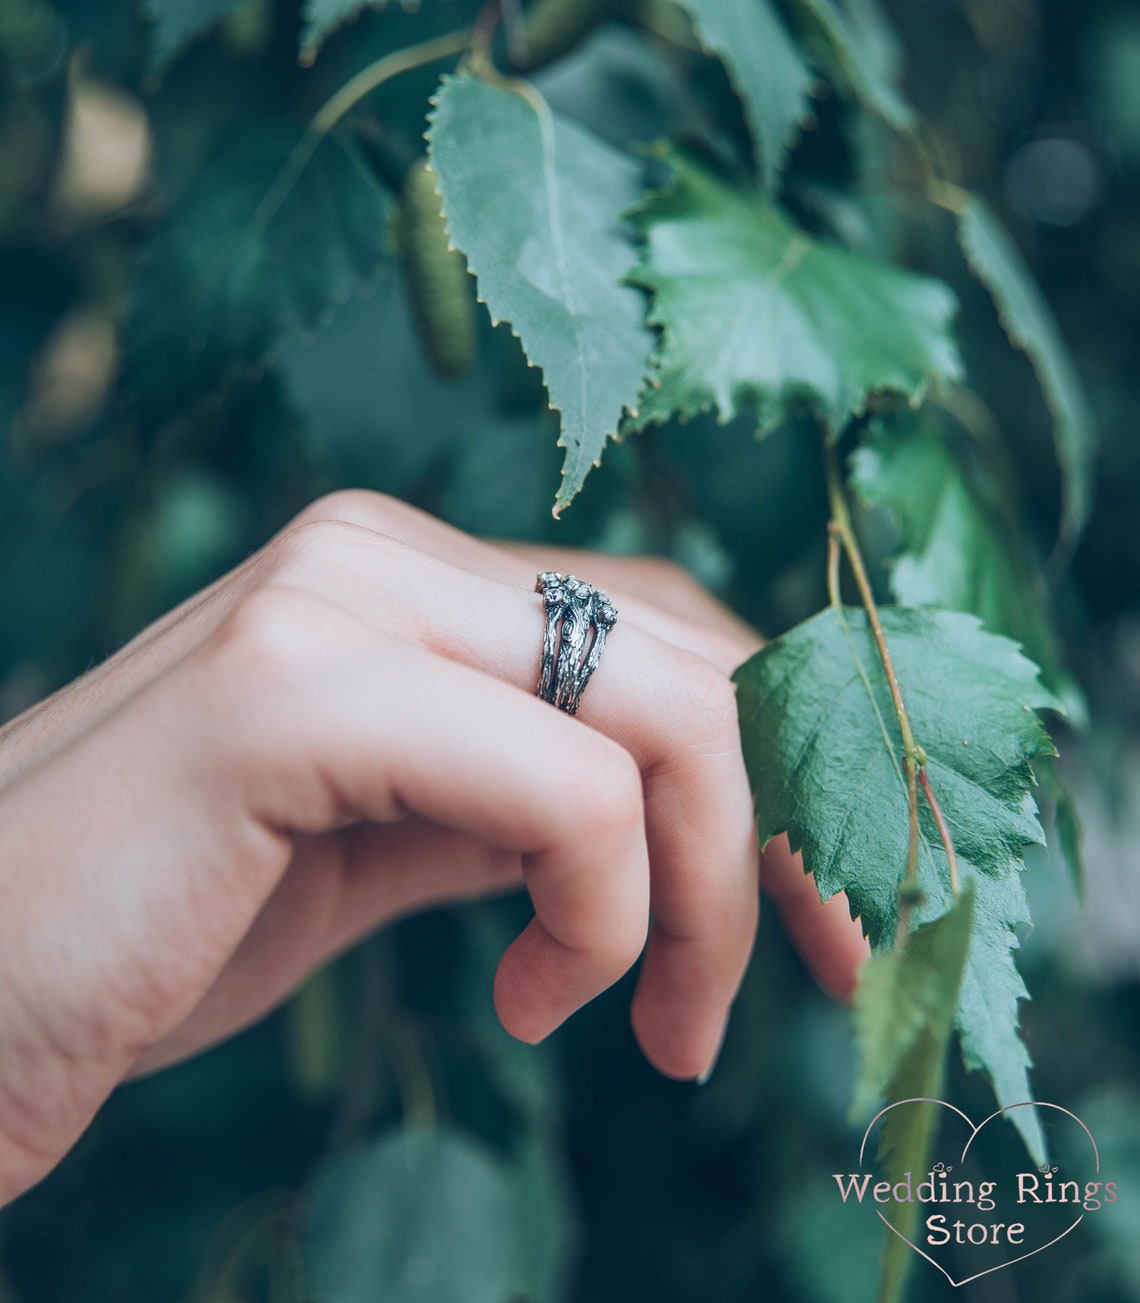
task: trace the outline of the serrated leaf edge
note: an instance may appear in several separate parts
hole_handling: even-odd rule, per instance
[[[653,416],[642,426],[632,427],[638,431],[676,418],[681,424],[713,411],[719,425],[726,425],[738,418],[749,405],[755,410],[759,435],[770,433],[802,402],[824,420],[831,416],[822,397],[808,386],[780,389],[768,395],[764,405],[755,393],[743,404],[734,404],[732,410],[725,412],[711,392],[699,405],[682,410],[675,407],[669,416]],[[637,407],[641,407],[650,391],[660,387],[661,379],[668,370],[666,356],[668,324],[657,312],[658,287],[650,276],[642,273],[646,265],[640,257],[623,278],[624,282],[644,290],[650,296],[645,322],[659,332],[659,343],[650,356],[649,365],[640,390]],[[651,209],[653,204],[676,193],[683,181],[680,172],[670,161],[671,151],[667,144],[660,144],[651,151],[674,170],[669,181],[649,192],[620,216],[632,223],[637,235],[639,248],[644,252],[648,242],[638,218]],[[865,390],[861,402],[844,413],[846,419],[859,419],[867,413],[869,399],[876,394],[892,394],[902,397],[914,410],[920,406],[932,388],[937,392],[944,379],[933,372],[925,372],[912,388],[876,386]],[[811,247],[818,241],[797,227],[797,231]],[[885,267],[901,272],[910,270],[891,263],[882,263]],[[956,312],[958,305],[949,287],[944,287],[953,301],[951,312]],[[639,412],[633,409],[628,415],[635,420]],[[948,376],[946,380],[951,383],[958,377]]]
[[[769,161],[760,158],[761,149],[748,108],[750,97],[739,76],[735,63],[704,34],[695,11],[683,0],[674,0],[678,7],[683,9],[689,17],[698,45],[703,53],[722,64],[734,95],[740,102],[749,131],[754,161],[759,161],[762,173],[770,171],[773,180],[785,171],[792,151],[801,138],[806,126],[816,117],[811,105],[812,91],[807,92],[799,109],[781,141],[776,157]],[[795,48],[795,42],[791,33],[787,33],[788,40]],[[773,15],[776,21],[781,21],[780,15],[774,10]]]
[[[331,24],[325,26],[318,31],[314,31],[314,0],[305,0],[301,13],[302,26],[299,42],[298,62],[305,67],[311,66],[315,61],[322,47],[329,38],[343,27],[356,24],[366,10],[382,11],[395,5],[408,14],[419,12],[422,7],[422,0],[359,0],[344,9],[343,13]]]
[[[559,430],[558,447],[568,450],[569,446],[564,440],[565,432],[562,423],[562,411],[551,401],[543,367],[531,357],[524,339],[508,318],[496,319],[487,301],[478,290],[480,273],[474,265],[470,251],[461,248],[453,242],[446,207],[446,198],[436,185],[441,202],[441,211],[448,233],[449,247],[462,253],[467,263],[468,272],[476,279],[476,301],[486,308],[492,327],[506,326],[512,336],[518,340],[528,367],[539,370],[547,396],[547,409],[559,414]],[[432,133],[441,106],[440,93],[447,84],[459,81],[468,74],[443,74],[436,92],[429,97],[428,128],[422,135],[428,145],[429,159],[432,153]],[[573,493],[567,496],[563,491],[566,475],[565,460],[559,473],[561,482],[556,495],[552,514],[557,520],[561,513],[573,500],[584,485],[585,479]],[[620,442],[622,422],[628,417],[637,418],[638,406],[623,405],[613,429],[604,431],[603,451],[609,440]],[[601,467],[602,451],[590,462],[595,470]],[[618,220],[625,220],[630,209],[618,215]],[[617,284],[627,283],[623,277]]]

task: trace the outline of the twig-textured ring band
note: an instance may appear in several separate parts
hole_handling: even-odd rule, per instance
[[[543,597],[546,623],[536,695],[572,716],[576,714],[584,691],[600,660],[608,633],[616,622],[618,611],[604,593],[572,575],[565,575],[555,572],[540,572],[534,589]]]

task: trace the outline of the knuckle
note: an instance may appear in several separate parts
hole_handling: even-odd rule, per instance
[[[317,499],[298,515],[295,524],[327,522],[339,522],[385,533],[400,521],[422,517],[424,513],[391,495],[364,489],[342,489],[327,494]]]
[[[361,522],[376,515],[388,499],[384,495],[361,489],[340,489],[320,496],[296,516],[296,523],[326,520],[346,520],[352,523]]]
[[[301,592],[282,588],[266,587],[255,590],[240,602],[214,634],[207,648],[211,677],[227,686],[253,687],[258,698],[274,687],[287,686],[295,681],[306,653],[314,622],[311,601]]]
[[[343,520],[328,518],[314,518],[296,522],[271,543],[266,552],[267,566],[269,577],[276,578],[325,557],[335,556],[359,537],[360,526]]]

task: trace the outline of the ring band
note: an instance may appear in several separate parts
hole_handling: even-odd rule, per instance
[[[540,572],[534,588],[543,598],[546,622],[536,695],[570,715],[577,713],[586,686],[598,666],[607,636],[616,621],[617,610],[603,592],[572,575],[563,575],[557,572]]]

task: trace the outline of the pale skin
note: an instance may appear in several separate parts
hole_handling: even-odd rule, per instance
[[[650,1062],[672,1078],[700,1078],[714,1061],[752,947],[757,917],[757,848],[729,673],[760,645],[758,637],[672,565],[478,541],[382,495],[349,491],[317,501],[252,559],[144,632],[112,659],[0,730],[0,1205],[36,1183],[67,1153],[117,1083],[185,1058],[247,1026],[289,995],[312,969],[388,921],[417,909],[526,887],[536,916],[501,958],[493,993],[500,1020],[512,1035],[536,1043],[642,959],[632,1010],[633,1031]],[[544,621],[534,573],[553,567],[603,585],[621,612],[576,719],[534,698]],[[824,905],[782,839],[766,851],[759,871],[805,961],[828,990],[848,997],[867,947],[841,896]]]

